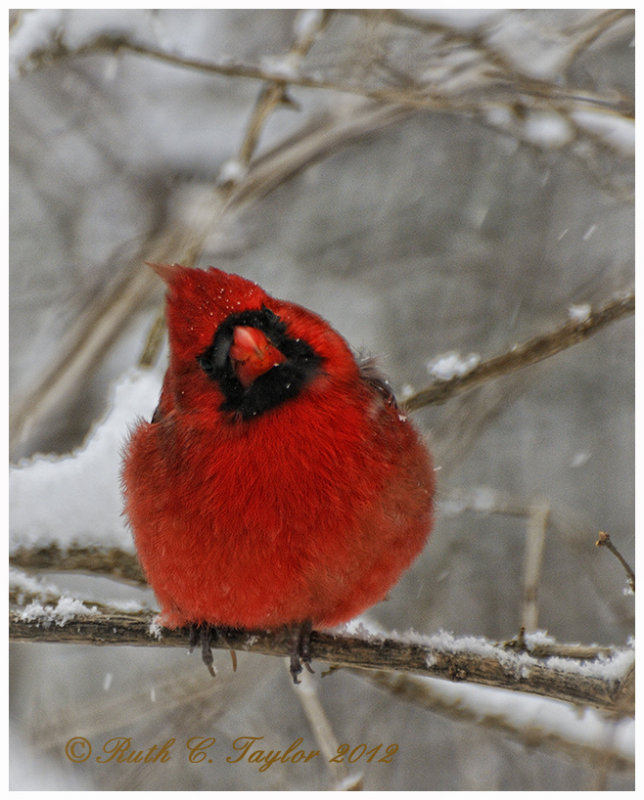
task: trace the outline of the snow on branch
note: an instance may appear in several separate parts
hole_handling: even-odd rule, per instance
[[[577,30],[565,31],[554,42],[539,36],[537,31],[524,27],[517,15],[506,15],[503,26],[493,19],[468,31],[458,24],[469,15],[451,16],[444,21],[422,18],[398,12],[345,12],[358,15],[366,26],[376,25],[383,40],[394,43],[406,34],[407,50],[416,54],[414,70],[396,63],[393,44],[373,61],[356,46],[355,59],[361,63],[360,80],[349,79],[331,69],[307,71],[304,57],[337,11],[296,18],[293,43],[286,53],[262,58],[257,65],[224,57],[206,59],[187,55],[154,41],[138,17],[130,28],[110,18],[70,33],[63,18],[28,16],[11,38],[12,75],[49,65],[56,60],[85,57],[89,55],[129,53],[175,67],[228,77],[262,81],[268,84],[256,111],[260,116],[285,100],[291,102],[285,92],[285,85],[360,96],[378,102],[411,108],[465,113],[542,150],[567,146],[584,153],[579,140],[594,144],[595,150],[606,145],[623,156],[634,156],[634,99],[618,90],[600,92],[568,84],[565,73],[582,53],[600,36],[632,24],[632,14],[627,10],[594,16]],[[540,58],[530,57],[535,47]],[[255,148],[251,138],[248,154]]]
[[[516,73],[503,74],[496,68],[491,82],[487,63],[477,64],[477,74],[472,76],[464,89],[460,73],[455,83],[452,71],[444,72],[444,64],[440,63],[440,72],[433,70],[400,86],[375,86],[317,74],[308,74],[292,67],[290,61],[267,59],[256,65],[229,59],[209,60],[181,55],[150,44],[140,42],[125,35],[102,34],[74,48],[66,46],[61,39],[57,40],[55,50],[47,54],[47,63],[58,58],[82,57],[93,54],[128,52],[175,66],[223,76],[263,81],[280,86],[287,84],[308,89],[330,91],[359,96],[380,103],[400,105],[415,110],[454,111],[480,115],[489,123],[505,128],[519,138],[546,148],[572,143],[576,127],[573,116],[576,111],[587,124],[583,126],[590,135],[595,134],[620,153],[632,155],[634,146],[633,102],[631,98],[589,91],[577,87],[563,88],[554,83],[531,80]],[[517,116],[512,109],[518,94],[530,105]],[[533,125],[535,112],[547,115],[538,129]],[[509,108],[509,115],[498,115],[500,105]],[[554,125],[559,132],[554,141],[551,134]],[[593,117],[590,112],[596,108],[602,115]],[[461,64],[456,64],[454,70],[458,75]]]
[[[472,389],[488,381],[510,373],[548,358],[574,345],[584,341],[607,325],[635,313],[635,293],[632,291],[613,298],[595,310],[587,309],[582,317],[578,312],[578,307],[574,307],[565,323],[558,328],[514,346],[502,354],[478,363],[466,370],[455,369],[453,377],[447,378],[443,372],[440,378],[428,387],[405,399],[402,405],[406,411],[412,411],[430,404],[441,404],[456,395]]]
[[[144,582],[132,546],[132,540],[121,515],[121,500],[117,482],[106,486],[93,479],[101,465],[107,465],[106,471],[118,475],[120,449],[127,426],[136,413],[150,414],[159,390],[160,377],[144,370],[125,377],[115,389],[110,413],[95,428],[87,442],[79,451],[63,458],[39,457],[10,470],[10,508],[12,517],[10,555],[12,566],[27,569],[97,573],[137,583]],[[425,389],[409,397],[401,404],[407,412],[432,403],[442,403],[454,396],[520,368],[536,363],[588,338],[608,324],[633,314],[635,301],[633,292],[610,300],[595,310],[590,307],[575,306],[562,326],[514,347],[502,354],[486,361],[473,361],[474,366],[467,370],[456,369],[453,377],[445,376]],[[45,495],[51,499],[47,504],[33,502],[33,498]]]
[[[616,649],[590,660],[553,655],[538,657],[529,652],[516,652],[512,647],[495,644],[481,637],[456,637],[446,632],[422,637],[410,632],[401,637],[392,634],[384,637],[359,628],[355,634],[312,632],[311,658],[340,667],[357,667],[370,670],[401,671],[540,695],[577,704],[591,706],[623,715],[632,713],[634,655],[632,648]],[[23,611],[10,613],[10,638],[15,641],[170,647],[188,647],[188,631],[159,629],[152,614],[101,613],[98,609],[72,607],[68,599],[62,606],[39,606],[36,601]],[[215,647],[281,656],[289,655],[290,638],[287,632],[249,631],[222,628]]]
[[[634,731],[634,720],[629,718],[612,719],[605,714],[589,707],[582,711],[577,707],[548,698],[525,694],[518,696],[499,689],[492,689],[468,683],[453,683],[442,680],[395,672],[355,670],[354,674],[374,685],[393,693],[395,697],[448,719],[474,724],[485,730],[498,733],[532,750],[539,749],[593,768],[602,763],[612,769],[632,772],[635,764]]]
[[[45,368],[26,396],[11,406],[12,450],[16,452],[31,430],[41,424],[56,405],[75,395],[81,377],[93,369],[131,315],[158,286],[152,275],[139,267],[144,260],[194,263],[225,215],[241,204],[257,201],[295,175],[378,129],[418,110],[460,113],[541,151],[567,147],[569,155],[583,161],[614,194],[631,196],[630,181],[625,187],[615,167],[615,156],[629,162],[633,152],[633,98],[615,89],[600,92],[569,85],[567,72],[577,57],[599,37],[625,35],[634,23],[630,10],[590,12],[553,39],[550,32],[544,37],[518,14],[433,12],[355,11],[300,12],[294,19],[291,44],[286,52],[249,64],[220,56],[204,59],[178,52],[167,35],[161,35],[149,11],[80,13],[35,9],[15,12],[10,35],[10,72],[15,79],[34,69],[49,69],[62,60],[92,56],[118,58],[123,52],[171,67],[263,82],[244,135],[218,170],[218,182],[168,216],[168,225],[116,270],[112,281],[93,299],[68,332],[59,357]],[[299,134],[279,142],[270,152],[255,156],[262,133],[276,108],[298,106],[288,92],[288,86],[335,93],[303,121]],[[319,40],[343,43],[344,30],[342,13],[357,15],[365,26],[376,26],[382,45],[373,58],[359,34],[353,41],[351,78],[331,60],[322,69],[309,67],[305,56]],[[600,156],[608,148],[613,156],[604,170]],[[551,54],[546,58],[531,58],[535,47]],[[406,47],[396,47],[402,34]],[[345,101],[338,102],[337,92],[345,94]]]

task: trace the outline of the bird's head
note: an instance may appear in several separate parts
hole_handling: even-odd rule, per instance
[[[206,404],[212,409],[214,391],[218,396],[218,410],[234,412],[243,419],[253,418],[311,389],[314,384],[322,389],[325,379],[350,380],[358,376],[358,367],[348,345],[321,317],[300,306],[273,298],[254,282],[212,267],[206,270],[157,264],[151,266],[168,286],[166,311],[170,348],[170,368],[175,396],[195,409]]]

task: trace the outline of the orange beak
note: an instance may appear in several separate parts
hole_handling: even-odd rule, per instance
[[[281,351],[277,349],[263,332],[256,328],[249,326],[235,326],[233,333],[233,342],[230,348],[230,356],[236,376],[244,388],[250,386],[255,379],[277,365],[287,360]]]

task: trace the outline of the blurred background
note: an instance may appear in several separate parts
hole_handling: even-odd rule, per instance
[[[215,266],[258,281],[269,293],[303,304],[326,317],[355,348],[373,352],[401,398],[431,383],[428,363],[444,353],[490,357],[565,323],[571,306],[600,305],[634,284],[634,14],[628,11],[576,10],[353,12],[210,10],[10,12],[10,394],[12,462],[23,471],[37,454],[62,455],[76,450],[108,410],[114,382],[136,367],[163,374],[165,349],[142,355],[162,302],[162,287],[142,262],[153,259]],[[439,467],[438,518],[428,547],[396,589],[368,614],[382,628],[512,638],[521,624],[526,531],[540,519],[544,549],[540,565],[537,628],[562,641],[622,646],[634,632],[634,603],[617,560],[593,544],[604,529],[632,564],[634,544],[634,322],[626,318],[556,357],[414,415]],[[261,774],[253,764],[188,765],[179,757],[166,764],[71,764],[62,751],[68,738],[128,736],[145,748],[170,737],[213,736],[226,748],[239,736],[264,736],[268,748],[284,749],[298,737],[315,750],[314,724],[281,659],[242,654],[235,674],[224,651],[216,651],[217,679],[213,682],[198,658],[178,650],[21,644],[11,650],[12,784],[15,789],[330,789],[343,778],[323,761],[275,765]],[[382,790],[559,790],[632,788],[633,769],[587,756],[571,758],[566,748],[527,748],[521,738],[405,702],[361,676],[340,671],[321,680],[316,665],[316,696],[338,742],[400,744],[392,764],[357,764],[362,788]],[[52,577],[61,588],[128,597],[131,587],[63,573]],[[117,470],[96,478],[118,486]]]

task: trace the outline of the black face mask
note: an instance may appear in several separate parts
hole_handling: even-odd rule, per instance
[[[221,406],[221,410],[237,412],[244,420],[251,419],[297,396],[305,385],[319,372],[322,359],[305,341],[288,336],[285,325],[275,313],[265,308],[247,311],[231,315],[222,322],[215,333],[212,344],[197,358],[199,364],[209,378],[218,382],[225,399]],[[244,387],[235,374],[230,353],[235,326],[247,326],[256,328],[264,333],[271,342],[286,358],[285,362],[277,364],[256,378],[248,387]]]

